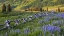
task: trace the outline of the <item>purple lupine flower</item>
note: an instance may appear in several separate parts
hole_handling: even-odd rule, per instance
[[[39,20],[38,23],[41,24],[43,23],[43,20]]]
[[[43,29],[46,33],[47,26],[44,26]]]
[[[46,22],[50,21],[50,18],[46,18],[45,17],[44,22]]]
[[[59,28],[60,27],[54,26],[56,31],[60,32],[61,29]]]
[[[20,29],[17,29],[13,32],[20,33],[21,32]]]
[[[31,29],[27,28],[25,29],[24,30],[24,34],[27,34],[31,31],[29,30]]]
[[[63,21],[61,20],[55,20],[57,21],[53,21],[52,24],[55,25],[55,24],[58,25],[63,25]]]
[[[64,18],[64,13],[59,13],[55,15],[55,16],[59,17]]]
[[[43,27],[44,32],[48,32],[47,31],[51,33],[53,33],[57,31],[58,32],[60,32],[61,28],[60,30],[60,27],[48,25],[44,26]]]
[[[14,33],[18,33],[19,34],[21,32],[20,29],[15,29],[17,30],[10,30],[10,34]]]

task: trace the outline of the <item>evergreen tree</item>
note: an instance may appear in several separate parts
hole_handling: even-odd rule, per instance
[[[40,8],[41,13],[42,12],[42,8]]]
[[[60,12],[60,8],[58,6],[58,12]]]
[[[8,6],[7,11],[10,12],[12,11],[11,6],[9,3]]]
[[[6,5],[4,3],[2,7],[2,12],[6,12]]]

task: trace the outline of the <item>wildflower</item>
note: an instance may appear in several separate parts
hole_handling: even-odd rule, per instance
[[[20,33],[21,32],[20,29],[16,29],[15,31],[16,33]]]
[[[50,21],[50,18],[46,18],[45,17],[44,22],[46,22]]]
[[[27,34],[31,31],[29,30],[31,29],[27,28],[25,29],[24,30],[24,34]]]
[[[55,15],[55,16],[59,17],[64,18],[64,13],[59,13]]]
[[[38,23],[41,24],[43,23],[43,20],[39,20]]]
[[[44,26],[43,27],[44,32],[48,32],[47,31],[51,33],[60,32],[61,28],[60,30],[60,27],[48,25]]]
[[[61,20],[55,20],[57,21],[53,21],[52,24],[55,25],[63,25],[63,21]]]

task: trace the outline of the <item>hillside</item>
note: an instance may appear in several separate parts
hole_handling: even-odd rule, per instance
[[[64,36],[64,2],[63,4],[64,0],[0,0],[0,36]]]
[[[63,5],[64,3],[63,4],[64,0],[0,0],[0,5],[3,5],[1,4],[3,3],[7,4],[6,5],[10,3],[14,9],[14,10],[18,10],[27,8],[34,7],[38,7],[51,6],[62,5],[63,7],[62,3]],[[0,6],[0,7],[1,7],[1,6]]]

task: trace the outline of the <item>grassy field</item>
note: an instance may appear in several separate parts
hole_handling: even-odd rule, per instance
[[[51,16],[46,16],[37,18],[31,21],[21,24],[22,20],[21,22],[20,20],[20,24],[19,22],[20,25],[17,26],[12,28],[13,29],[9,29],[1,30],[0,33],[1,36],[4,36],[6,33],[7,32],[9,36],[45,36],[44,33],[45,32],[41,30],[42,28],[40,27],[50,24],[52,25],[52,22],[54,22],[54,20],[64,20],[64,19],[60,18],[56,18],[55,15],[49,15]],[[25,18],[31,15],[39,13],[40,12],[11,12],[6,14],[4,13],[0,13],[0,24],[3,24],[4,23],[6,19],[13,20],[21,18]],[[42,21],[43,21],[47,18],[51,17],[50,18],[52,19],[46,22],[41,22]],[[16,32],[13,31],[17,29],[21,30],[20,31],[20,33]],[[46,36],[50,35],[49,36],[53,35],[51,33],[47,32],[46,35]],[[63,28],[64,28],[64,24],[63,26],[62,24],[60,28],[62,28],[63,29],[63,31],[62,33],[64,33],[64,29]],[[60,33],[55,33],[54,32],[55,36],[58,36],[59,34]],[[13,27],[14,23],[14,22],[12,22],[11,24]],[[59,12],[55,13],[58,14],[58,13]],[[62,23],[63,25],[64,22]],[[1,25],[0,28],[2,27]],[[43,12],[42,11],[42,13],[43,13]],[[56,26],[57,26],[57,25],[56,24]],[[40,28],[41,28],[41,29],[40,30]],[[29,32],[26,32],[27,31]],[[40,22],[39,22],[39,21],[40,21]]]
[[[42,8],[45,10],[47,10],[48,7],[48,11],[53,11],[51,10],[58,11],[58,6],[60,9],[60,11],[64,12],[64,6],[62,5],[59,5],[55,6],[47,6]]]

